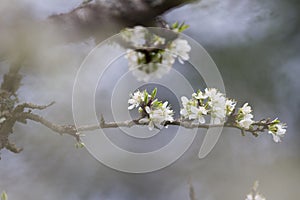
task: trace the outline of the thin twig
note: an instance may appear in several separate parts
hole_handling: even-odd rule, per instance
[[[119,122],[105,122],[103,116],[101,117],[100,122],[99,124],[87,125],[81,126],[76,128],[76,126],[74,125],[58,125],[47,120],[40,116],[36,114],[30,113],[20,113],[18,116],[18,120],[22,120],[27,119],[40,123],[57,133],[62,134],[68,134],[72,136],[78,136],[79,131],[80,132],[91,131],[99,129],[112,128],[126,127],[139,126],[143,126],[148,125],[147,123],[143,123],[139,122],[139,119]],[[230,124],[223,123],[221,124],[195,124],[188,121],[181,121],[180,119],[173,121],[172,122],[168,121],[163,124],[163,126],[171,125],[172,126],[181,126],[188,129],[202,128],[206,129],[213,128],[218,128],[225,127],[236,128],[240,130],[243,130],[243,129],[237,126]],[[245,131],[251,132],[251,130],[244,130]]]

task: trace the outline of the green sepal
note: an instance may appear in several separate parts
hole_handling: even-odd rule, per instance
[[[171,27],[174,29],[178,28],[179,24],[176,20],[175,24],[174,22]]]
[[[8,200],[8,197],[5,191],[3,191],[1,195],[1,200]]]
[[[146,90],[144,90],[144,101],[146,105],[148,102],[148,94]]]
[[[153,100],[156,96],[157,92],[157,88],[156,88],[152,91],[151,96],[151,97]]]

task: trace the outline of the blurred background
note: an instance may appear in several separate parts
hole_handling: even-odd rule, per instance
[[[256,179],[260,181],[260,192],[269,200],[296,199],[300,196],[299,186],[300,180],[300,137],[299,132],[300,112],[300,54],[300,3],[296,0],[279,1],[245,0],[240,1],[228,0],[203,0],[174,9],[163,15],[167,22],[183,21],[191,26],[185,33],[205,47],[217,65],[223,77],[228,97],[232,97],[241,102],[248,102],[253,106],[255,119],[266,117],[277,117],[288,124],[287,134],[279,144],[275,144],[269,134],[263,134],[256,138],[248,134],[244,138],[237,130],[225,129],[215,148],[205,159],[199,160],[197,155],[204,136],[201,130],[191,147],[177,162],[162,170],[146,174],[127,174],[110,169],[98,162],[84,149],[75,149],[75,139],[68,136],[60,136],[44,127],[31,122],[26,125],[17,125],[11,137],[17,145],[25,148],[20,154],[13,154],[5,150],[1,151],[0,172],[0,191],[4,190],[8,193],[9,199],[52,199],[83,199],[87,200],[102,199],[108,200],[181,199],[188,199],[188,179],[192,181],[198,200],[244,199]],[[46,20],[48,16],[69,11],[82,3],[80,0],[53,0],[49,1],[19,0],[10,1],[4,0],[0,6],[0,53],[10,50],[9,58],[13,56],[17,48],[32,55],[21,72],[24,76],[18,95],[21,101],[45,104],[55,100],[57,104],[39,114],[54,122],[64,124],[73,123],[72,112],[72,89],[77,70],[85,57],[97,43],[92,37],[79,42],[57,44],[57,40],[64,41],[65,36],[56,38],[51,31],[41,34],[36,24]],[[8,71],[9,62],[3,58],[0,62],[1,82],[2,75]],[[23,44],[22,33],[31,33],[26,35],[33,44],[29,47]],[[199,79],[191,74],[190,80],[193,85],[199,85]],[[103,25],[103,40],[108,34]]]

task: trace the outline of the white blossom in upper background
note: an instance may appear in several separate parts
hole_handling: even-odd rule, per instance
[[[136,77],[138,81],[142,81],[146,82],[153,78],[160,78],[169,72],[175,62],[177,57],[180,63],[189,59],[189,53],[191,48],[186,40],[177,38],[166,43],[166,39],[152,33],[144,27],[136,26],[136,27],[124,29],[121,33],[122,38],[132,46],[127,51],[125,57],[128,61],[129,70],[133,72],[131,73]],[[179,25],[178,23],[175,27],[179,28],[180,32],[186,29],[188,26],[184,24]]]
[[[187,61],[189,58],[189,53],[191,49],[191,47],[186,40],[180,39],[178,38],[173,41],[168,49],[170,52],[174,53],[175,58],[176,57],[178,56],[178,59],[181,64],[184,64],[184,61]]]
[[[146,35],[148,34],[148,30],[144,27],[140,26],[136,26],[133,28],[128,28],[124,29],[121,33],[122,38],[126,41],[132,44],[133,46],[138,47],[142,47],[146,42]]]

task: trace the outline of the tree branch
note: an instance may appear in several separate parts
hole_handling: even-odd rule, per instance
[[[106,122],[102,116],[99,124],[79,126],[77,129],[75,125],[58,125],[49,121],[38,115],[31,113],[26,113],[21,113],[17,115],[18,121],[31,120],[39,123],[60,134],[67,134],[76,137],[77,140],[80,141],[79,136],[80,138],[80,132],[93,131],[93,130],[109,128],[129,127],[136,126],[144,126],[149,124],[139,122],[139,119],[125,121],[119,122]],[[254,131],[250,129],[244,129],[234,124],[225,123],[215,124],[195,124],[189,121],[182,121],[179,119],[172,122],[168,121],[161,125],[166,126],[170,125],[173,126],[181,126],[188,129],[202,128],[207,129],[211,128],[224,127],[234,128],[252,133]]]
[[[61,134],[59,135],[67,134],[72,136],[76,138],[77,141],[80,141],[80,138],[77,130],[75,126],[73,125],[59,125],[55,124],[36,114],[31,113],[27,112],[22,112],[24,113],[18,113],[20,114],[16,115],[17,121],[24,123],[26,123],[26,120],[31,120],[39,123],[45,126],[55,132]]]
[[[60,33],[60,35],[67,35],[68,37],[64,39],[70,42],[74,42],[86,39],[92,36],[98,41],[99,41],[111,34],[119,32],[122,28],[136,26],[134,25],[155,26],[161,26],[161,23],[157,23],[156,18],[169,10],[188,3],[194,2],[197,0],[149,0],[121,0],[99,1],[95,0],[81,5],[67,13],[58,14],[50,16],[48,20],[50,23],[54,25],[54,33]]]

